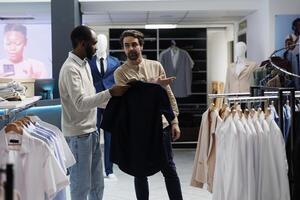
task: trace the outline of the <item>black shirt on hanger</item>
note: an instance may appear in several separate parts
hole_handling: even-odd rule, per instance
[[[128,174],[139,177],[149,176],[154,174],[161,170],[161,165],[165,160],[165,156],[163,153],[163,143],[162,138],[163,134],[162,115],[163,113],[170,123],[175,117],[166,92],[159,84],[147,83],[141,81],[137,81],[130,83],[131,86],[127,92],[121,97],[112,97],[107,106],[104,113],[101,128],[112,133],[111,150],[111,161],[119,166],[121,170]]]

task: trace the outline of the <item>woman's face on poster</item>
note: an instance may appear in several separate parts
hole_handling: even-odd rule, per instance
[[[4,34],[4,48],[8,56],[9,60],[10,60],[13,62],[18,62],[22,61],[23,57],[23,52],[26,45],[26,39],[24,35],[20,32],[14,31],[9,31]]]

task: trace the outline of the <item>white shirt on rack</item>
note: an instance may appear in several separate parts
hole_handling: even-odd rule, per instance
[[[266,120],[269,126],[270,130],[270,134],[272,146],[272,149],[271,149],[275,156],[274,159],[274,165],[277,166],[276,169],[276,173],[278,177],[279,183],[277,187],[278,187],[278,191],[280,192],[280,196],[276,199],[283,200],[290,200],[290,193],[288,175],[288,167],[285,148],[285,144],[282,133],[280,129],[274,120],[272,115],[269,115]]]
[[[39,200],[44,199],[46,194],[47,198],[50,199],[59,191],[69,185],[69,180],[46,144],[39,140],[31,136],[24,130],[21,139],[21,145],[16,148],[11,148],[17,146],[9,146],[9,138],[17,136],[17,137],[21,137],[14,133],[5,133],[4,128],[0,132],[0,167],[4,166],[8,163],[12,163],[14,166],[15,188],[20,194],[23,200]]]
[[[59,128],[49,123],[42,121],[39,117],[35,116],[32,116],[30,117],[37,121],[38,121],[38,123],[47,128],[58,134],[57,135],[61,146],[61,147],[63,150],[65,157],[65,165],[67,169],[76,163],[76,161],[73,154],[70,149],[65,139],[63,134]]]
[[[255,135],[252,130],[248,124],[247,120],[243,114],[241,121],[245,129],[246,133],[246,167],[247,187],[247,199],[250,200],[256,199],[255,198],[255,193],[256,195],[255,186],[255,171],[254,173],[255,167],[255,154],[254,147],[255,149],[254,143]]]

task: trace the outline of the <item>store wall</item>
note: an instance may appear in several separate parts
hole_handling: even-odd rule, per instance
[[[260,5],[260,9],[257,11],[249,15],[245,18],[247,21],[247,47],[248,45],[247,52],[248,58],[255,61],[259,63],[264,60],[266,60],[275,49],[275,15],[293,15],[300,14],[300,1],[290,0],[263,0]]]
[[[227,48],[228,42],[228,34],[226,30],[224,28],[223,30],[207,29],[207,89],[208,93],[211,93],[211,85],[212,81],[221,81],[225,83],[226,77],[226,72],[228,64]]]
[[[270,30],[272,30],[270,35],[270,39],[272,42],[270,46],[270,51],[273,51],[275,48],[275,25],[275,21],[276,15],[300,15],[300,1],[298,0],[270,0]],[[290,26],[289,29],[290,31]]]
[[[259,63],[264,60],[266,60],[269,55],[270,42],[269,39],[270,32],[269,25],[269,9],[268,2],[265,0],[261,3],[261,9],[253,13],[245,18],[247,21],[247,32],[246,30],[247,38],[247,57],[248,59],[256,62]]]

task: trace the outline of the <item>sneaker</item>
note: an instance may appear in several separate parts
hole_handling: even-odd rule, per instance
[[[105,177],[110,180],[117,180],[117,178],[113,173],[108,175]]]

